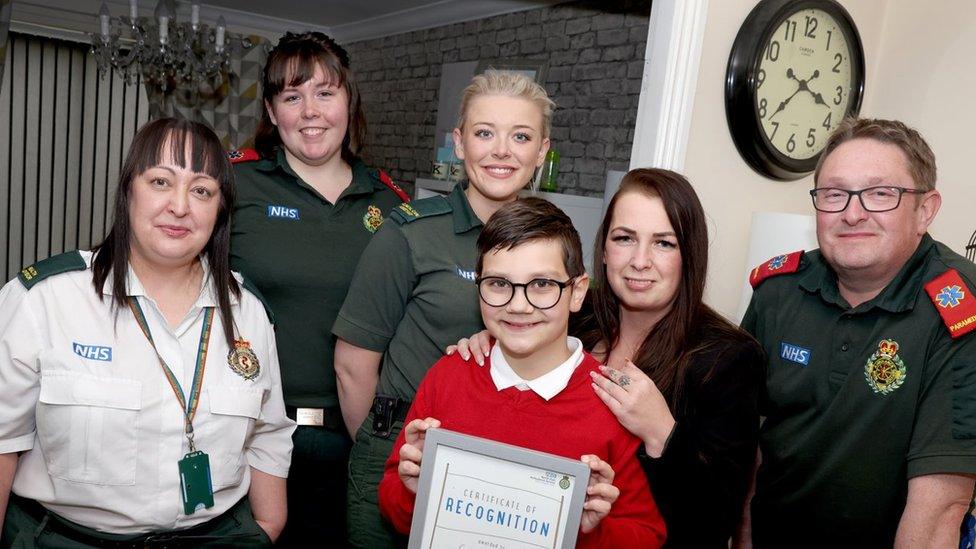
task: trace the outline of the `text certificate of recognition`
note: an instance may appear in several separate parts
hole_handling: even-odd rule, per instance
[[[425,436],[423,462],[410,538],[410,549],[477,547],[500,549],[573,547],[576,541],[589,474],[589,467],[582,462],[441,429],[430,429]]]

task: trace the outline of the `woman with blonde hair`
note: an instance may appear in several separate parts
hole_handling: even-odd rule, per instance
[[[492,71],[475,77],[463,93],[458,126],[454,132],[456,156],[463,161],[469,184],[456,186],[450,194],[417,201],[397,207],[366,248],[332,332],[338,337],[335,360],[341,406],[346,426],[356,439],[350,456],[349,523],[350,545],[357,547],[380,547],[393,545],[393,530],[380,519],[377,490],[385,464],[416,390],[426,371],[442,356],[442,348],[462,336],[482,328],[474,276],[477,251],[476,242],[485,221],[503,205],[517,199],[519,192],[529,183],[548,150],[550,119],[554,105],[540,85],[517,73]]]

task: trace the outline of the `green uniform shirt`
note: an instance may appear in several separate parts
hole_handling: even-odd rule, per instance
[[[831,543],[854,547],[891,547],[905,503],[908,478],[935,473],[976,473],[976,334],[970,333],[953,340],[923,285],[951,268],[956,268],[969,288],[976,288],[976,266],[925,234],[916,252],[887,287],[875,298],[852,309],[839,294],[836,277],[818,250],[805,255],[797,272],[769,278],[756,289],[742,325],[761,342],[769,358],[762,414],[767,417],[761,431],[762,462],[752,507],[753,538],[757,547],[822,546]]]
[[[261,292],[275,315],[277,344],[285,403],[298,407],[329,407],[338,405],[338,401],[333,361],[335,340],[330,330],[348,289],[361,253],[389,211],[401,202],[400,198],[380,181],[377,171],[368,169],[360,160],[353,163],[353,180],[333,205],[297,176],[287,163],[283,151],[278,149],[276,158],[234,164],[237,183],[237,200],[233,215],[231,258],[232,268],[244,274]]]
[[[448,196],[427,198],[397,208],[372,240],[363,255],[351,287],[333,328],[333,334],[359,347],[384,353],[377,393],[412,400],[425,373],[442,355],[447,346],[482,329],[475,277],[477,251],[476,242],[483,225],[469,205],[462,188],[458,184]]]

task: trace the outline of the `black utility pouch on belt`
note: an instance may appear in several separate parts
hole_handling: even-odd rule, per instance
[[[411,403],[398,397],[393,397],[378,395],[374,398],[372,410],[373,417],[371,429],[373,436],[381,438],[389,438],[395,422],[404,420],[404,419]]]

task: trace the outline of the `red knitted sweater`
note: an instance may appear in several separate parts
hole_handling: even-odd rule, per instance
[[[431,368],[422,382],[405,420],[405,424],[417,418],[431,417],[440,420],[442,428],[575,459],[585,454],[594,454],[608,462],[615,472],[614,484],[621,492],[610,512],[591,533],[578,535],[577,547],[659,547],[665,539],[665,525],[654,501],[637,457],[638,439],[625,430],[592,390],[589,372],[598,369],[599,363],[585,352],[584,359],[574,372],[566,388],[548,402],[531,391],[522,391],[513,387],[498,392],[490,376],[490,358],[483,367],[461,360],[457,354],[444,357]],[[415,495],[405,488],[397,473],[400,447],[405,443],[402,431],[386,463],[384,476],[379,488],[380,511],[402,533],[409,533],[414,507]]]

